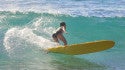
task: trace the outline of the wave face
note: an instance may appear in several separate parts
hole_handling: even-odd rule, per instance
[[[18,0],[19,1],[13,0],[3,0],[2,2],[1,0],[0,7],[0,11],[10,11],[14,12],[19,11],[24,12],[29,11],[33,11],[41,13],[59,14],[64,14],[74,16],[88,16],[105,17],[125,17],[125,1],[123,0],[118,0],[120,1],[114,0],[104,0],[106,1],[98,0],[99,1],[95,0],[67,0],[69,1],[65,0],[61,1],[62,0],[53,0],[55,1],[49,0],[50,1],[46,0]]]
[[[69,0],[71,1],[63,0],[64,1],[58,0],[53,0],[55,1],[49,0],[36,0],[38,1],[32,0],[15,0],[4,0],[0,2],[0,69],[5,70],[60,70],[94,70],[124,70],[125,68],[125,63],[124,59],[125,59],[124,53],[125,45],[125,39],[124,35],[125,31],[125,13],[124,6],[125,1],[123,0],[118,1],[112,0],[108,1],[108,0],[103,1],[99,0],[98,1],[94,0]],[[87,54],[75,56],[66,55],[53,53],[49,53],[47,54],[45,50],[48,48],[53,47],[58,44],[52,41],[52,37],[51,36],[55,30],[59,27],[59,23],[64,21],[67,25],[67,30],[68,34],[64,34],[68,42],[68,44],[75,44],[83,42],[88,42],[98,40],[112,40],[116,43],[114,47],[108,50],[96,53]]]

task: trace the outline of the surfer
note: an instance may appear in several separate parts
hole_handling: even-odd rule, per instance
[[[65,22],[61,22],[60,25],[60,26],[52,36],[54,41],[58,43],[59,43],[59,39],[60,40],[65,44],[63,45],[67,45],[67,42],[64,36],[63,37],[63,33],[67,33],[66,30],[66,26]]]

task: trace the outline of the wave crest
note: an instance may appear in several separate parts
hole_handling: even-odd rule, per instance
[[[1,7],[0,6],[0,11],[8,11],[15,12],[19,11],[22,12],[29,12],[34,11],[32,12],[42,13],[57,14],[63,14],[73,16],[86,16],[91,17],[89,16],[104,17],[125,17],[125,12],[124,14],[125,10],[124,8],[125,6],[124,1],[121,1],[123,0],[116,2],[118,1],[114,2],[105,0],[107,1],[89,1],[85,0],[85,1],[82,0],[78,1],[72,0],[67,2],[66,0],[60,1],[57,0],[57,1],[40,0],[37,1],[33,0],[29,2],[30,1],[21,0],[23,1],[15,1],[11,0],[13,1],[3,1],[0,3]]]

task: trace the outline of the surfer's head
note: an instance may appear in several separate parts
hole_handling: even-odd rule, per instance
[[[60,25],[61,26],[66,26],[65,22],[61,22]]]

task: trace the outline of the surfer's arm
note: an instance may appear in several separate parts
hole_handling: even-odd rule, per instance
[[[65,28],[66,27],[62,27],[63,32],[67,34],[67,32]]]

